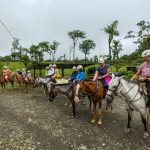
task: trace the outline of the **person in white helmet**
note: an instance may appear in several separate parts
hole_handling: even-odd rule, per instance
[[[52,64],[50,64],[49,67],[49,69],[47,77],[51,77],[50,78],[55,74],[55,71]]]
[[[56,64],[53,64],[54,72],[54,73],[53,77],[56,78],[60,78],[61,77],[59,73],[59,69],[58,69]]]
[[[26,69],[24,67],[22,70],[22,78],[25,79],[27,74],[26,71]]]
[[[77,72],[77,67],[75,66],[73,66],[72,71],[70,78],[70,81],[72,82],[77,78],[78,70]]]
[[[28,70],[27,73],[27,80],[31,81],[32,79],[32,75],[30,70]]]
[[[110,73],[110,68],[109,64],[105,64],[104,61],[103,57],[99,57],[98,61],[99,65],[96,69],[96,71],[94,76],[93,81],[101,80],[105,89],[108,89],[108,82],[111,80]],[[107,81],[108,79],[109,81]]]
[[[19,73],[17,74],[22,75],[22,73],[19,68],[18,70],[17,68],[16,73]]]
[[[141,57],[145,58],[144,59],[144,63],[142,63],[138,70],[133,76],[130,80],[132,81],[133,80],[138,77],[139,77],[140,82],[141,81],[144,81],[146,86],[148,99],[147,105],[149,108],[150,110],[150,49],[148,50],[143,51]]]
[[[4,66],[2,73],[3,73],[4,79],[8,82],[10,78],[11,77],[9,77],[11,72],[8,68],[7,66]]]
[[[81,81],[85,79],[85,74],[83,70],[83,66],[82,65],[78,65],[77,67],[78,73],[76,79],[77,81]]]

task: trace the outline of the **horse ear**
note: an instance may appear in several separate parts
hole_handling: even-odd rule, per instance
[[[113,72],[111,76],[112,78],[112,79],[116,77],[114,73]]]

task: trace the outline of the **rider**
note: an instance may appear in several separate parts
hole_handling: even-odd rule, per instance
[[[52,64],[49,65],[48,77],[50,77],[51,78],[55,73],[54,69]]]
[[[30,82],[32,78],[32,75],[30,69],[29,71],[28,69],[27,73],[25,81],[26,80],[28,79]]]
[[[7,66],[4,66],[2,73],[3,72],[4,79],[7,81],[9,81],[9,75],[11,72],[8,68]]]
[[[59,70],[58,69],[56,64],[53,64],[54,72],[54,73],[53,77],[56,78],[60,78]]]
[[[22,75],[22,72],[18,69],[17,68],[16,73],[19,73],[17,74]]]
[[[150,109],[150,50],[147,50],[143,51],[141,56],[144,58],[144,63],[142,63],[138,70],[133,76],[130,80],[132,81],[133,80],[137,77],[140,76],[139,79],[140,81],[144,81],[147,89],[147,93],[148,99],[147,105]]]
[[[108,90],[108,83],[106,82],[110,82],[105,79],[110,79],[108,80],[112,79],[110,77],[110,68],[109,64],[105,64],[104,61],[103,57],[99,57],[98,61],[99,65],[96,69],[95,75],[94,76],[93,81],[101,80],[104,87],[104,88]]]
[[[25,79],[26,77],[26,73],[27,75],[25,68],[23,68],[22,71],[22,78]]]
[[[81,81],[85,79],[85,74],[83,70],[83,66],[82,65],[78,65],[77,68],[78,71],[76,79],[77,83],[79,81]]]
[[[73,82],[77,77],[78,72],[76,66],[73,66],[72,71],[70,78],[70,81]]]

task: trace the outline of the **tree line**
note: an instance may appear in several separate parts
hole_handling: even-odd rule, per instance
[[[108,55],[103,55],[101,56],[106,58],[106,59],[110,64],[115,62],[123,58],[135,59],[139,58],[144,49],[150,49],[150,22],[142,20],[136,24],[137,28],[137,31],[132,31],[132,30],[128,32],[124,39],[133,39],[133,43],[137,44],[137,49],[132,53],[128,56],[124,55],[125,56],[120,57],[119,53],[123,50],[123,46],[121,43],[121,39],[117,39],[120,34],[118,30],[118,21],[116,20],[109,25],[108,25],[102,29],[99,30],[103,31],[107,36],[108,46],[109,52],[108,50]],[[27,66],[29,62],[40,62],[44,61],[44,53],[47,53],[49,56],[49,61],[55,61],[56,57],[56,53],[60,44],[62,44],[57,41],[51,41],[53,42],[43,41],[37,44],[32,44],[29,48],[25,48],[20,45],[19,39],[15,38],[12,44],[11,54],[10,56],[0,57],[0,60],[3,61],[6,59],[10,59],[14,61],[18,61],[22,62]],[[68,31],[68,36],[72,41],[72,45],[69,50],[70,52],[70,58],[73,61],[78,60],[77,56],[76,58],[76,51],[77,49],[81,51],[84,55],[84,62],[89,61],[88,57],[90,54],[91,50],[94,50],[96,46],[95,42],[92,40],[87,38],[85,32],[80,30],[73,30],[69,32]],[[69,59],[68,57],[67,59],[65,54],[58,59],[58,60],[65,59],[65,60],[69,60]],[[93,61],[97,61],[98,57],[99,56],[94,56]],[[79,45],[78,49],[77,45]]]

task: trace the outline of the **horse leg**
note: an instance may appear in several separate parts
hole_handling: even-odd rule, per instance
[[[99,102],[99,117],[98,124],[101,125],[102,123],[102,111],[101,106],[101,102]]]
[[[88,96],[89,102],[89,110],[91,110],[92,105],[91,98],[92,97]]]
[[[97,102],[94,101],[93,104],[93,114],[92,123],[95,123],[96,121],[96,108]]]
[[[143,138],[148,138],[149,137],[148,130],[148,119],[149,113],[146,111],[148,110],[144,111],[147,113],[141,114],[141,118],[144,126],[144,131],[145,131],[143,135]],[[146,115],[145,116],[145,114],[146,114]]]
[[[128,118],[127,129],[124,130],[125,135],[126,134],[129,134],[130,130],[130,126],[131,128],[130,124],[132,117],[132,113],[133,109],[132,111],[130,108],[127,109],[128,113]]]

